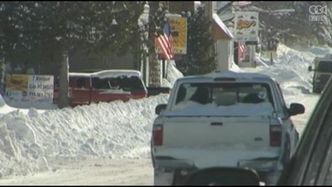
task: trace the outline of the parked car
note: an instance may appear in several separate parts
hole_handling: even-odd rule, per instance
[[[280,88],[277,82],[268,76],[256,73],[239,73],[227,71],[225,72],[216,72],[204,75],[189,76],[178,79],[174,85],[167,104],[158,105],[155,110],[158,115],[153,124],[153,131],[151,139],[151,152],[154,169],[154,183],[158,185],[171,184],[183,184],[191,173],[198,170],[211,167],[226,167],[249,168],[255,169],[264,179],[269,184],[275,182],[283,168],[295,150],[299,137],[298,133],[291,120],[291,116],[304,113],[304,105],[292,102],[289,109],[286,105]]]
[[[81,73],[69,72],[69,100],[70,106],[74,106],[102,102],[108,102],[118,100],[127,101],[130,99],[137,99],[147,97],[147,89],[142,79],[141,72],[134,70],[105,70],[91,73]],[[55,98],[57,98],[58,94],[56,88],[55,93]]]
[[[326,55],[326,56],[322,58],[320,57],[316,57],[313,62],[314,66],[314,68],[311,66],[308,67],[308,71],[314,71],[312,83],[313,85],[313,93],[321,93],[321,92],[329,79],[332,73],[332,55]]]

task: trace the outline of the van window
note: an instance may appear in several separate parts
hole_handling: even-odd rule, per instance
[[[145,91],[144,86],[140,78],[138,77],[132,77],[120,76],[122,77],[113,78],[109,78],[101,79],[96,77],[92,79],[92,87],[96,89],[118,89],[120,90],[133,92],[138,91]]]
[[[318,63],[317,71],[322,72],[332,72],[332,61],[322,61]]]
[[[86,78],[78,78],[76,82],[77,89],[78,88],[87,88],[86,85]]]
[[[137,77],[121,77],[120,80],[120,87],[125,91],[129,91],[133,92],[138,91],[144,91],[144,87],[142,83],[141,79],[140,79]]]
[[[92,87],[96,89],[110,89],[111,87],[108,79],[92,78]]]

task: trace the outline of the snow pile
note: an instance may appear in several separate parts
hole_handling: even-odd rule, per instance
[[[259,66],[256,68],[242,68],[242,70],[249,72],[253,72],[265,74],[273,78],[278,81],[283,92],[286,103],[288,106],[292,103],[301,103],[305,106],[306,110],[304,114],[293,116],[292,118],[301,135],[305,126],[306,121],[309,117],[317,102],[320,96],[312,93],[312,81],[313,73],[308,71],[308,66],[312,64],[313,59],[317,56],[322,57],[326,55],[331,53],[332,49],[325,46],[321,47],[313,46],[309,50],[305,51],[299,51],[288,47],[280,43],[277,50],[277,57],[274,64],[268,67],[264,66]]]
[[[267,67],[265,66],[259,66],[256,68],[242,68],[243,70],[251,72],[258,72],[272,77],[279,82],[284,93],[286,97],[290,97],[299,98],[298,95],[308,94],[311,93],[312,87],[312,81],[313,73],[308,71],[309,65],[312,65],[312,62],[316,56],[324,56],[330,53],[332,49],[321,47],[313,47],[308,50],[310,51],[299,51],[288,47],[280,43],[277,50],[277,59],[273,60],[276,62],[272,65]]]
[[[167,64],[167,78],[162,80],[162,84],[163,86],[172,88],[174,84],[177,79],[183,77],[183,74],[177,69],[174,61],[169,61],[171,62]]]
[[[11,112],[21,112],[25,114],[29,113],[29,110],[24,109],[20,109],[14,108],[10,106],[8,106],[6,102],[0,93],[0,117]]]
[[[243,72],[240,67],[236,64],[235,65],[234,61],[232,61],[230,69],[230,71],[241,72]]]
[[[49,111],[42,114],[34,113],[30,116],[19,113],[11,113],[3,116],[0,120],[0,159],[2,167],[0,173],[2,176],[20,174],[26,174],[36,171],[48,169],[47,158],[54,157],[78,157],[93,156],[113,158],[140,158],[149,156],[149,143],[152,125],[153,121],[156,116],[154,112],[156,105],[167,102],[168,97],[166,94],[153,97],[146,98],[139,100],[131,100],[127,103],[120,101],[108,103],[91,104],[90,106],[80,106],[73,109],[67,108],[60,110]]]
[[[22,100],[14,99],[10,99],[6,97],[5,100],[9,106],[17,108],[24,109],[34,108],[39,110],[40,111],[52,109],[56,109],[58,108],[57,105],[54,104],[49,102],[50,101],[40,101],[42,100],[36,101]]]

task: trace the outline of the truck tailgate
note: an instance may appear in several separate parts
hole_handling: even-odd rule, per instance
[[[269,129],[270,120],[267,116],[241,117],[235,116],[237,117],[169,117],[163,125],[163,142],[162,147],[200,147],[226,145],[244,144],[251,147],[269,148]]]

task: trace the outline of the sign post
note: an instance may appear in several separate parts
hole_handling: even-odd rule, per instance
[[[256,66],[255,57],[256,48],[252,45],[256,45],[258,43],[258,39],[259,23],[258,12],[253,12],[247,11],[249,12],[244,12],[240,11],[242,12],[235,12],[235,24],[234,29],[235,41],[249,45],[249,49],[248,53],[249,57],[249,62],[250,66],[254,67]],[[240,61],[239,64],[241,64]]]

